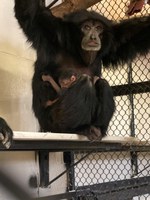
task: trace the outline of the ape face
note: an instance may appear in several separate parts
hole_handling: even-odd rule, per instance
[[[72,75],[69,77],[64,79],[60,79],[59,82],[59,83],[62,89],[63,88],[69,88],[77,79],[78,78],[74,75]]]
[[[81,43],[82,50],[83,49],[87,51],[99,51],[101,48],[101,41],[103,30],[103,26],[99,21],[89,20],[87,21],[86,21],[82,24],[81,29],[84,35]]]

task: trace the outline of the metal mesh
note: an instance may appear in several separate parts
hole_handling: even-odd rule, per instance
[[[129,65],[122,66],[114,71],[114,70],[107,69],[103,70],[103,77],[109,82],[111,86],[115,86],[136,83],[140,83],[131,89],[136,90],[134,94],[130,91],[130,87],[126,87],[126,91],[125,95],[120,95],[119,86],[118,89],[118,94],[115,98],[116,104],[116,110],[108,130],[108,135],[119,136],[133,136],[141,140],[150,141],[150,122],[149,118],[150,110],[150,95],[145,88],[150,86],[143,86],[142,84],[149,81],[150,77],[149,73],[150,67],[150,53],[144,57],[137,57],[134,62]],[[137,152],[133,152],[128,150],[129,151],[105,152],[96,152],[89,155],[86,159],[82,160],[79,164],[75,166],[74,171],[75,188],[77,191],[84,186],[88,186],[86,189],[91,187],[92,184],[109,183],[114,181],[127,180],[133,178],[150,176],[150,151]],[[91,8],[90,9],[94,10],[101,13],[110,19],[119,20],[127,18],[125,14],[129,1],[124,0],[106,1],[102,1]],[[135,195],[131,198],[131,192],[129,196],[127,191],[125,197],[121,196],[115,199],[124,200],[122,199],[145,200],[150,200],[150,192],[148,192],[143,195]],[[88,200],[101,199],[96,194],[92,193],[92,188],[90,195],[83,195],[77,198],[79,200]],[[137,14],[138,16],[143,15],[150,15],[150,7],[147,5],[145,5],[142,12]],[[83,152],[75,152],[74,157],[75,161],[77,161],[87,153],[82,151]],[[112,200],[113,198],[110,190],[110,193],[108,199]],[[124,191],[128,188],[124,186],[124,189],[121,194],[124,195],[123,191]],[[133,190],[134,192],[134,185]]]
[[[88,185],[106,182],[124,179],[126,178],[130,178],[131,171],[130,164],[130,154],[127,152],[105,152],[101,153],[94,153],[89,156],[77,166],[75,170],[76,184],[78,186]],[[83,155],[81,154],[76,154],[76,159],[80,159]],[[117,174],[116,172],[117,169]]]
[[[80,162],[75,168],[75,187],[77,191],[83,186],[87,186],[88,189],[92,191],[92,189],[91,185],[96,184],[104,183],[108,183],[121,180],[126,180],[131,178],[144,177],[150,176],[150,153],[148,152],[139,152],[137,155],[137,166],[138,166],[137,170],[138,170],[137,174],[138,175],[134,174],[134,169],[132,169],[131,159],[131,155],[128,151],[126,152],[122,151],[120,152],[104,152],[100,153],[96,152],[92,154],[85,159]],[[146,193],[146,194],[140,196],[136,196],[136,195],[132,198],[130,198],[132,191],[131,189],[130,194],[128,198],[128,190],[125,197],[120,196],[120,198],[115,198],[115,200],[133,199],[134,200],[149,200],[150,198],[150,193]],[[75,154],[75,159],[78,160],[83,156],[86,154],[84,153],[79,153],[79,152]],[[86,196],[86,200],[91,199],[92,199],[91,195],[87,195],[83,194],[83,196]],[[125,185],[122,190],[125,191],[129,187]],[[111,195],[111,189],[110,191],[110,195],[107,200],[112,200]],[[96,193],[93,195],[93,199],[95,195],[96,198]],[[98,200],[102,198],[97,198]],[[143,192],[144,194],[144,189]]]

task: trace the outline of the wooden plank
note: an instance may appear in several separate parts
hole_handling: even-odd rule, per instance
[[[102,0],[66,0],[64,1],[60,4],[52,8],[51,10],[53,14],[54,15],[58,17],[63,17],[64,15],[69,13],[72,12],[82,9],[86,9],[92,6],[101,1]]]
[[[80,135],[76,134],[60,133],[42,132],[28,132],[18,131],[14,131],[14,133],[13,140],[18,141],[67,141],[72,141],[83,142],[87,141],[89,142],[88,138],[85,136]],[[99,142],[108,143],[118,143],[130,145],[150,145],[150,141],[142,140],[142,141],[136,138],[132,137],[113,136],[106,136]]]

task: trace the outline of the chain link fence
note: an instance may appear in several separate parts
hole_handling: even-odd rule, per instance
[[[146,187],[142,187],[143,182],[138,178],[146,178],[150,176],[150,147],[149,150],[138,151],[134,152],[133,150],[110,152],[96,152],[92,153],[74,167],[74,189],[77,191],[84,191],[82,195],[77,197],[78,200],[97,200],[101,199],[116,200],[150,200],[150,186],[147,191]],[[115,97],[116,105],[116,110],[108,130],[108,135],[125,137],[132,136],[137,138],[142,141],[146,141],[150,141],[150,122],[149,118],[150,112],[150,89],[150,83],[148,82],[150,78],[150,53],[144,57],[137,57],[133,62],[114,70],[107,69],[103,70],[103,77],[109,82],[111,86],[127,86],[125,87],[118,87]],[[129,1],[123,0],[118,0],[110,1],[106,0],[94,5],[91,9],[101,13],[106,17],[107,17],[111,20],[119,20],[129,18],[125,15]],[[146,4],[141,12],[136,14],[137,16],[148,15],[150,14],[150,7]],[[87,153],[82,151],[83,152],[74,152],[74,158],[75,162],[81,159]],[[135,187],[139,187],[139,192],[134,191]],[[116,191],[119,195],[113,196]],[[100,187],[104,185],[104,189]]]

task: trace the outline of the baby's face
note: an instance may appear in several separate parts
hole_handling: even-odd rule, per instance
[[[76,79],[77,79],[75,75],[72,75],[70,78],[62,79],[59,80],[59,85],[60,83],[61,88],[69,88],[72,84],[72,83],[76,81]]]

